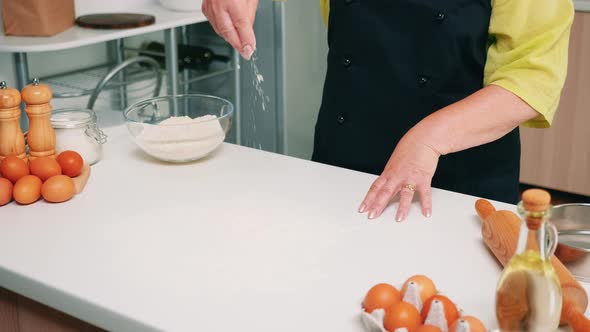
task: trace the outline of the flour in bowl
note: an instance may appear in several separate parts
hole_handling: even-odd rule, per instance
[[[187,161],[199,159],[205,156],[217,148],[225,139],[225,133],[220,123],[215,115],[207,115],[193,119],[186,116],[169,118],[161,122],[157,125],[145,125],[142,130],[136,138],[136,142],[149,154],[159,159],[170,161]]]

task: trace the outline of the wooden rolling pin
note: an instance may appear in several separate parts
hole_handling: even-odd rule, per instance
[[[487,200],[481,199],[475,203],[476,210],[482,221],[482,236],[485,243],[502,265],[506,265],[516,250],[521,223],[521,219],[514,213],[510,211],[504,210],[497,211],[493,205]],[[584,315],[588,305],[588,297],[585,290],[581,285],[571,274],[563,264],[555,256],[551,256],[551,262],[560,280],[563,297],[563,302],[561,318],[561,324],[568,324],[572,328],[574,332],[586,332],[590,331],[590,321]]]

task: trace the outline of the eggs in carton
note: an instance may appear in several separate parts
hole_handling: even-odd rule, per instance
[[[404,284],[398,297],[396,288],[387,284],[380,284],[372,288],[367,294],[361,305],[361,321],[366,332],[404,332],[423,331],[460,332],[487,332],[486,328],[480,320],[472,316],[464,316],[462,310],[448,298],[440,293],[429,278],[420,275],[409,278]],[[371,302],[369,309],[364,303]],[[392,306],[391,301],[397,301]]]

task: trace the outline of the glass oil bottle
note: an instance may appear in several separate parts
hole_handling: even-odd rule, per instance
[[[506,266],[499,281],[496,292],[496,314],[501,332],[555,332],[559,325],[562,306],[562,299],[561,286],[557,275],[550,261],[550,257],[554,252],[557,245],[557,232],[554,226],[548,221],[550,212],[550,195],[545,191],[537,189],[524,191],[521,202],[517,205],[522,221],[516,252]]]

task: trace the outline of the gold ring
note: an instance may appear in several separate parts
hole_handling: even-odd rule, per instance
[[[402,188],[408,189],[410,191],[415,192],[416,190],[416,185],[410,184],[406,184],[402,186],[404,187]]]

